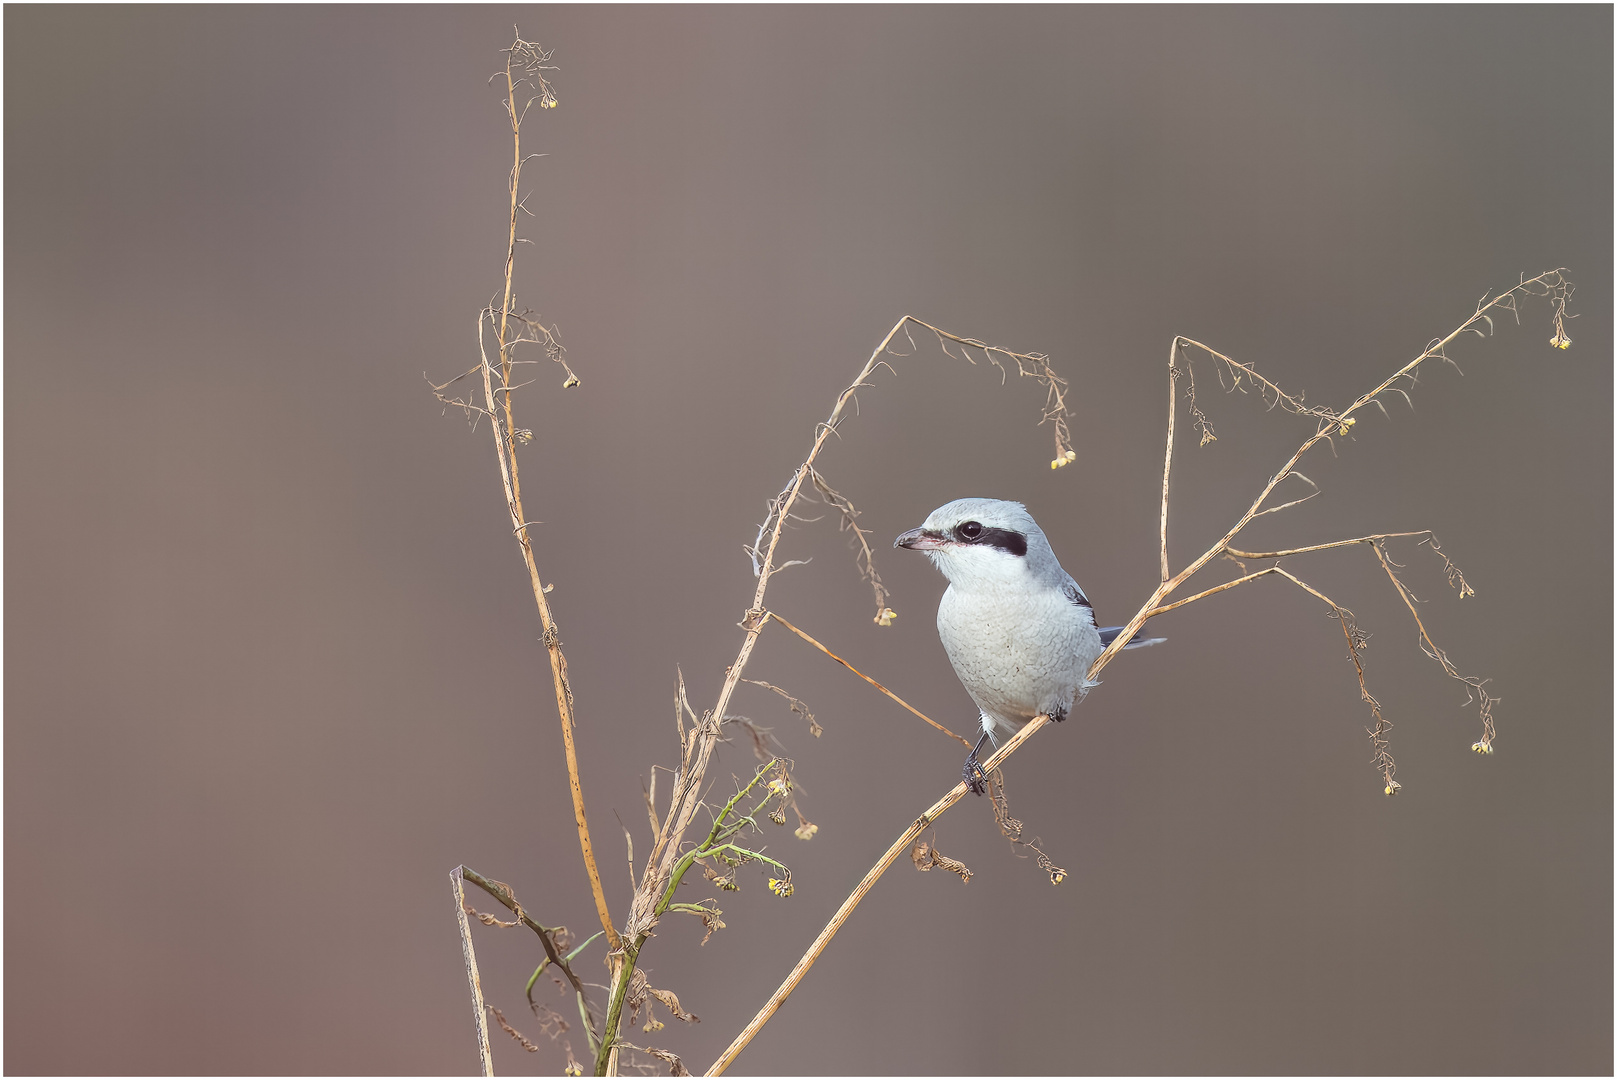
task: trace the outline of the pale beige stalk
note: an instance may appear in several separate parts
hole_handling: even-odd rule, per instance
[[[482,1074],[487,1077],[493,1077],[494,1073],[485,1006],[466,907],[462,867],[457,867],[451,874],[452,893],[456,904],[456,914],[463,952],[463,958],[474,1008],[475,1023]]]

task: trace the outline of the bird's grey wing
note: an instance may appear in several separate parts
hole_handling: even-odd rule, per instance
[[[1063,593],[1072,604],[1089,610],[1093,619],[1093,606],[1075,580],[1063,572],[1063,581],[1061,587]]]
[[[1093,606],[1076,582],[1068,575],[1064,575],[1063,592],[1072,603],[1088,610],[1093,622]],[[1149,646],[1163,642],[1166,638],[1144,638],[1143,630],[1137,632],[1124,647],[1125,650]],[[1110,646],[1124,628],[1120,626],[1101,628],[1097,627],[1102,647]]]

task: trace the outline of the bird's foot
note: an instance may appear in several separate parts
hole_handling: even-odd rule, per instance
[[[978,760],[975,749],[963,765],[963,779],[972,793],[980,796],[986,793],[987,777]]]

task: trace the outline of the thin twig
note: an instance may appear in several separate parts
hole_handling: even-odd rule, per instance
[[[1169,404],[1160,508],[1160,581],[1165,582],[1170,578],[1170,565],[1168,551],[1169,492],[1175,429],[1177,383],[1179,376],[1179,369],[1176,363],[1177,352],[1180,339],[1176,337],[1170,347],[1168,389]]]
[[[1468,701],[1479,701],[1483,732],[1482,738],[1472,746],[1479,753],[1492,753],[1492,746],[1496,733],[1491,710],[1497,700],[1486,693],[1487,680],[1461,674],[1441,648],[1431,639],[1415,606],[1415,599],[1395,572],[1388,556],[1379,540],[1371,545],[1377,559],[1417,625],[1422,651],[1438,663],[1449,676],[1467,686],[1470,693]],[[1455,568],[1452,573],[1461,581],[1462,597],[1470,590]],[[1446,564],[1452,568],[1451,563],[1443,556]],[[1437,550],[1435,540],[1430,546]]]
[[[989,795],[996,821],[1003,835],[1014,848],[1023,847],[1035,853],[1037,866],[1048,874],[1052,884],[1059,885],[1065,880],[1068,870],[1056,865],[1038,845],[1040,840],[1027,841],[1023,839],[1024,822],[1010,814],[1003,771],[997,769],[988,775]]]
[[[872,686],[899,705],[943,733],[970,748],[972,743],[919,711],[879,682],[861,672],[844,659],[832,652],[820,642],[773,611],[769,610],[764,613],[765,620],[774,620]]]
[[[578,995],[588,1001],[584,984],[572,969],[567,959],[561,955],[553,935],[557,932],[540,924],[529,915],[517,900],[510,886],[502,882],[487,878],[461,865],[456,873],[481,888],[517,916],[517,923],[529,928],[539,937],[548,960],[562,971]],[[594,1027],[591,1019],[589,1026]]]
[[[455,900],[457,922],[461,938],[463,957],[473,1002],[480,1062],[484,1076],[492,1077],[494,1073],[485,1006],[466,907],[463,877],[463,867],[458,867],[450,873],[453,896]]]

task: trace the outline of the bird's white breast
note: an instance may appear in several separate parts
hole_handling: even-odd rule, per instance
[[[1055,588],[1033,588],[1030,580],[1026,588],[1003,582],[997,587],[962,588],[958,582],[949,585],[940,603],[937,620],[940,638],[963,685],[986,718],[993,720],[996,736],[1013,732],[1038,713],[1070,710],[1090,666],[1103,649],[1089,608],[1077,605]]]

